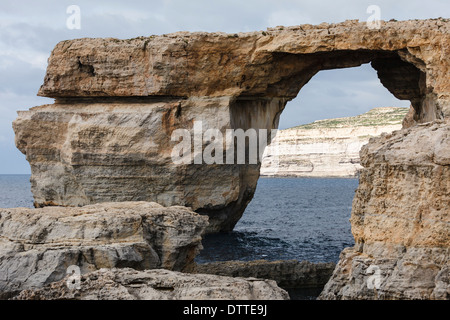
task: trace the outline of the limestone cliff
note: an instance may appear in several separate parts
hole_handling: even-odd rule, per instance
[[[344,249],[331,279],[320,296],[324,299],[450,299],[450,133],[450,122],[424,124],[374,138],[361,150],[361,163],[364,167],[361,173],[359,186],[354,199],[351,216],[352,233],[355,239],[355,247]]]
[[[102,269],[86,274],[81,277],[82,284],[79,290],[71,290],[67,285],[65,279],[47,286],[41,289],[31,289],[22,291],[14,300],[148,300],[288,300],[289,296],[287,292],[277,286],[276,281],[252,278],[236,278],[204,274],[189,274],[160,269],[139,271],[127,268],[115,269]]]
[[[322,120],[309,124],[278,131],[276,137],[264,152],[261,168],[261,175],[268,176],[326,177],[355,177],[362,168],[359,158],[359,152],[362,146],[368,143],[369,139],[379,135],[384,132],[388,133],[402,128],[402,121],[408,111],[408,108],[389,108],[376,108],[364,114],[352,117]]]
[[[445,19],[420,20],[383,22],[379,30],[369,29],[365,23],[352,20],[341,23],[272,28],[263,31],[233,34],[217,33],[178,33],[125,40],[111,39],[78,39],[60,42],[52,52],[40,95],[55,98],[55,103],[20,112],[13,126],[16,134],[16,145],[26,156],[32,171],[32,189],[36,206],[59,205],[75,206],[114,201],[153,201],[166,205],[183,205],[210,217],[209,232],[232,230],[252,198],[258,180],[260,163],[227,165],[174,164],[169,155],[177,142],[171,140],[171,134],[177,129],[192,129],[194,121],[202,121],[204,130],[217,129],[223,133],[227,129],[277,129],[279,116],[287,102],[320,70],[358,66],[368,62],[377,70],[381,83],[398,98],[410,100],[414,110],[413,119],[420,123],[450,116],[450,86],[448,75],[450,66],[449,21]],[[207,139],[202,142],[204,150],[211,141]]]

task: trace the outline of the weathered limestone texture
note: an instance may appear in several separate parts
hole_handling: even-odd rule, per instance
[[[339,263],[321,295],[321,299],[450,299],[450,126],[448,121],[424,124],[371,139],[369,144],[361,149],[361,162],[364,167],[360,177],[360,184],[354,198],[351,219],[352,230],[355,240],[355,246],[344,250],[341,254]]]
[[[65,279],[48,285],[42,289],[22,291],[15,300],[136,300],[248,300],[288,300],[289,296],[287,292],[277,286],[275,281],[250,278],[236,278],[203,274],[189,274],[160,269],[139,271],[127,268],[119,269],[102,269],[81,276],[80,290],[69,289]]]
[[[173,148],[178,142],[170,139],[175,129],[192,129],[194,121],[203,121],[203,130],[214,128],[223,132],[227,129],[271,129],[277,127],[279,116],[287,102],[295,97],[301,88],[320,70],[359,66],[364,63],[371,63],[378,73],[381,83],[397,98],[410,100],[414,110],[413,120],[419,123],[450,117],[450,83],[448,79],[450,60],[449,23],[446,19],[383,22],[379,30],[368,29],[365,23],[354,20],[341,23],[272,28],[265,31],[233,34],[217,33],[178,33],[125,40],[111,39],[80,39],[60,42],[52,52],[44,82],[38,95],[56,98],[55,103],[20,112],[14,126],[17,147],[26,155],[32,170],[32,189],[36,206],[60,205],[75,206],[114,201],[155,201],[166,206],[179,205],[190,207],[195,211],[210,216],[209,232],[231,230],[239,219],[254,193],[259,175],[260,163],[227,165],[174,164],[170,156]],[[202,142],[204,148],[211,142],[207,139]]]
[[[207,217],[198,214],[184,207],[176,206],[167,208],[155,203],[135,202],[97,204],[78,208],[48,207],[40,209],[17,208],[11,209],[0,209],[0,298],[8,297],[26,288],[39,288],[49,283],[60,280],[66,276],[67,268],[72,265],[78,266],[82,274],[102,268],[119,268],[128,267],[141,270],[146,269],[162,268],[187,272],[195,266],[194,259],[201,248],[201,237],[207,226]]]
[[[32,172],[31,182],[36,207],[51,205],[78,206],[104,202],[137,201],[154,201],[165,206],[180,205],[190,207],[200,213],[207,213],[212,217],[209,228],[215,230],[230,228],[237,222],[254,192],[259,174],[259,165],[224,165],[174,164],[171,155],[172,149],[178,142],[171,142],[171,133],[177,128],[192,128],[193,120],[202,121],[203,128],[217,128],[222,129],[230,127],[229,98],[181,100],[117,103],[92,103],[56,104],[37,107],[25,112],[19,112],[19,118],[14,122],[17,146],[26,153]],[[268,111],[268,118],[272,117]]]

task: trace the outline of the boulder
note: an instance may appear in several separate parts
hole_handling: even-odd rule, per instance
[[[98,204],[78,208],[68,207],[49,207],[38,209],[19,208],[9,209],[0,209],[0,297],[6,298],[26,288],[39,288],[49,283],[63,279],[74,265],[81,274],[103,268],[128,267],[141,270],[145,269],[162,268],[183,271],[193,269],[194,259],[201,248],[201,237],[207,225],[207,217],[201,216],[185,207],[164,207],[156,203],[138,202],[123,202]]]

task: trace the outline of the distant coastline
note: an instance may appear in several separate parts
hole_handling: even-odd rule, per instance
[[[373,109],[361,115],[350,117],[320,120],[312,123],[278,131],[275,139],[266,149],[264,153],[260,173],[262,177],[291,177],[330,178],[357,178],[362,167],[359,158],[359,152],[362,146],[369,142],[370,137],[378,136],[384,133],[389,133],[402,128],[402,122],[409,109],[396,107],[382,107]]]

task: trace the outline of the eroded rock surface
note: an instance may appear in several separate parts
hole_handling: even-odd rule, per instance
[[[410,100],[414,110],[413,120],[420,123],[450,116],[450,85],[448,80],[450,52],[449,35],[450,22],[446,19],[383,22],[379,30],[370,30],[364,22],[351,21],[335,24],[305,25],[238,34],[184,32],[126,40],[110,39],[79,39],[60,42],[52,52],[40,95],[56,98],[56,103],[21,112],[14,124],[17,147],[26,155],[32,170],[32,188],[36,206],[59,205],[73,206],[112,201],[153,201],[166,205],[183,205],[210,217],[209,232],[232,230],[255,192],[260,164],[211,165],[175,164],[169,155],[178,141],[172,141],[171,136],[175,129],[192,129],[195,121],[203,121],[203,130],[218,129],[223,135],[226,129],[277,129],[279,116],[287,102],[320,70],[358,66],[371,62],[384,86],[398,98]],[[206,139],[201,142],[203,149],[212,142]]]
[[[191,270],[194,266],[194,259],[201,248],[201,236],[207,225],[207,218],[199,215],[185,207],[176,206],[167,208],[155,203],[136,202],[98,204],[78,208],[48,207],[40,209],[17,208],[13,209],[0,209],[0,297],[7,297],[24,289],[31,288],[39,288],[49,283],[60,280],[65,277],[69,266],[74,265],[79,267],[82,274],[102,268],[127,267],[141,269],[164,268],[174,270]]]
[[[31,183],[36,207],[52,205],[81,206],[94,203],[132,201],[153,201],[165,206],[178,205],[186,206],[201,213],[207,213],[211,216],[209,230],[231,229],[241,216],[243,211],[253,195],[259,174],[259,165],[217,164],[205,165],[193,164],[174,164],[172,157],[172,148],[180,142],[171,140],[171,133],[177,128],[191,129],[194,121],[201,121],[203,128],[216,128],[223,130],[230,127],[229,98],[216,99],[178,100],[171,99],[164,101],[117,103],[91,103],[59,104],[40,106],[24,112],[19,112],[19,117],[14,123],[17,146],[26,153],[32,172]],[[271,113],[267,111],[267,118],[272,118]]]
[[[199,32],[195,33],[181,32],[159,36],[142,37],[128,40],[108,39],[83,39],[64,41],[56,46],[50,58],[47,74],[38,94],[49,97],[122,97],[173,96],[177,97],[228,96],[294,98],[301,87],[319,70],[356,66],[370,62],[378,72],[381,82],[398,98],[411,100],[420,118],[430,120],[450,112],[448,101],[450,92],[447,77],[449,69],[449,19],[432,19],[428,20],[394,21],[382,22],[380,29],[369,29],[366,23],[352,20],[341,23],[272,28],[265,31],[233,34]]]
[[[39,94],[55,98],[55,103],[20,112],[14,126],[17,147],[26,155],[32,170],[32,189],[36,206],[60,205],[75,206],[114,201],[156,201],[166,206],[182,205],[209,216],[209,231],[227,231],[234,227],[254,193],[259,175],[260,162],[253,164],[175,164],[169,156],[177,142],[170,138],[175,129],[193,129],[195,121],[202,121],[203,131],[216,128],[223,134],[226,129],[277,129],[279,116],[287,102],[320,70],[359,66],[370,62],[383,85],[397,98],[410,101],[413,109],[405,126],[410,128],[371,140],[361,153],[362,170],[359,187],[354,200],[351,220],[356,246],[343,252],[333,276],[322,294],[322,298],[402,298],[446,299],[449,294],[449,174],[450,60],[449,19],[424,20],[383,22],[379,30],[368,29],[367,24],[352,20],[337,24],[305,25],[232,35],[221,33],[179,33],[126,40],[108,39],[81,39],[60,42],[55,48],[49,60],[48,70]],[[21,244],[13,241],[11,245],[25,250],[25,258],[34,251],[28,249],[28,243]],[[369,289],[367,280],[374,272],[379,272],[381,283],[371,280]],[[202,151],[211,144],[210,138],[200,141]],[[10,277],[2,271],[1,276]]]
[[[339,263],[321,295],[322,299],[450,299],[450,152],[450,128],[449,121],[420,125],[372,139],[361,151],[361,163],[365,167],[361,173],[359,186],[354,199],[351,218],[352,231],[356,243],[354,247],[345,249],[341,254]]]
[[[196,272],[201,273],[212,274],[224,276],[241,277],[250,277],[275,280],[280,287],[285,288],[310,288],[323,287],[329,279],[335,267],[335,263],[312,263],[308,261],[288,260],[271,261],[261,260],[255,260],[253,261],[226,261],[214,262],[202,264],[198,264],[196,268]]]
[[[22,291],[15,299],[20,300],[56,300],[60,299],[71,300],[192,300],[289,300],[288,293],[277,286],[275,281],[252,278],[236,278],[203,274],[189,274],[160,269],[139,271],[127,268],[121,269],[103,269],[83,275],[80,282],[80,289],[69,289],[66,279],[49,285],[43,289]]]

